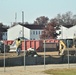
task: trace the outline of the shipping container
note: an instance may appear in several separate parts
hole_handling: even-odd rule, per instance
[[[12,44],[14,40],[4,40],[3,42],[5,43],[3,44],[10,45]]]
[[[35,51],[43,51],[44,45],[44,40],[26,40],[24,41],[23,39],[21,49],[24,50],[28,50],[26,49],[33,48],[37,50]],[[46,46],[45,47],[47,51],[47,49],[52,50],[58,50],[59,42],[59,40],[55,39],[47,39],[45,40]],[[10,45],[15,41],[13,40],[5,40],[4,43],[8,45]]]
[[[22,41],[22,50],[26,50],[30,48],[33,48],[37,50],[41,49],[42,45],[43,45],[43,41],[41,40],[27,40],[25,41],[26,42]]]

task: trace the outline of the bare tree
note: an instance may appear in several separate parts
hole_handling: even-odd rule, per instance
[[[39,37],[42,39],[52,39],[57,38],[57,35],[55,27],[56,27],[56,23],[54,22],[50,22],[52,23],[48,23],[45,27],[42,32],[42,35]]]
[[[2,40],[3,32],[7,32],[7,29],[10,27],[8,26],[7,26],[2,23],[0,23],[0,40]]]
[[[34,24],[41,25],[46,25],[48,22],[49,18],[44,16],[43,16],[36,18],[36,21],[34,21]]]
[[[76,15],[72,15],[74,14],[70,11],[69,11],[64,14],[56,14],[58,15],[54,18],[52,18],[56,20],[54,21],[56,21],[58,25],[75,25],[76,23]],[[52,20],[51,18],[50,22]]]

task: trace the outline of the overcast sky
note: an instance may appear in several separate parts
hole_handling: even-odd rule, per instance
[[[17,21],[19,22],[20,21],[21,22],[22,21],[21,14],[22,16],[22,11],[24,11],[25,17],[24,15],[25,21],[26,22],[33,23],[37,17],[44,16],[48,17],[50,19],[54,17],[58,14],[61,13],[59,14],[67,13],[65,12],[70,11],[74,13],[72,14],[76,14],[76,0],[0,0],[0,22],[2,22],[2,23],[7,25],[11,25],[12,24],[10,23],[15,21],[15,13],[17,13]]]

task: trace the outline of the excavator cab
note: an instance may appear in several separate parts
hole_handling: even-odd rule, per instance
[[[67,48],[72,48],[73,44],[73,39],[68,39],[66,40],[67,44],[67,46],[66,44]]]
[[[76,38],[74,38],[73,41],[73,48],[76,48]]]

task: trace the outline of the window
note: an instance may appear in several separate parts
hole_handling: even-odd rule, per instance
[[[36,30],[36,34],[37,36],[37,32]]]
[[[32,39],[35,40],[35,38]]]
[[[7,32],[6,35],[7,37]]]
[[[35,34],[35,31],[33,31],[33,34]]]
[[[5,35],[4,31],[2,34]]]
[[[31,40],[33,39],[31,38],[30,38]]]
[[[59,31],[59,34],[61,34],[61,31]]]
[[[40,35],[40,30],[39,33]]]
[[[31,33],[32,35],[32,30]]]

